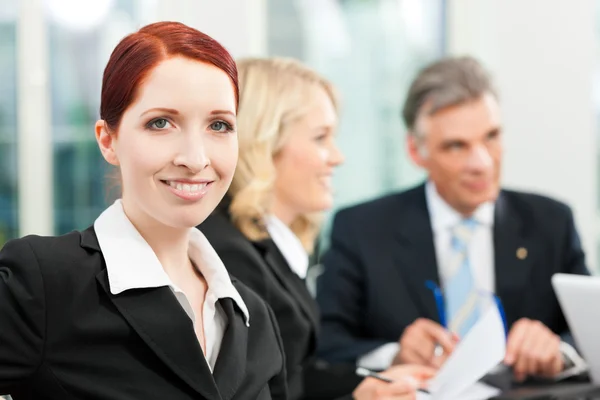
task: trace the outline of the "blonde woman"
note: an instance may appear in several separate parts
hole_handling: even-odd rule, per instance
[[[200,227],[220,256],[231,274],[252,288],[270,304],[280,327],[286,358],[287,376],[290,399],[332,399],[353,393],[356,399],[375,399],[385,395],[400,399],[412,398],[414,390],[404,385],[391,385],[368,379],[355,390],[361,381],[355,374],[355,365],[329,365],[314,359],[319,317],[316,303],[305,286],[308,258],[319,230],[319,214],[333,205],[331,182],[333,170],[343,162],[343,157],[334,140],[338,121],[338,98],[332,85],[312,70],[291,59],[272,58],[268,59],[246,59],[238,62],[240,82],[240,104],[238,114],[239,162],[228,194],[220,206]],[[426,368],[403,367],[389,372],[396,380],[409,374],[423,378],[431,372]]]

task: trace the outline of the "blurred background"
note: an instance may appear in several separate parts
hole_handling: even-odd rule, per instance
[[[9,239],[32,233],[45,235],[60,234],[89,226],[112,199],[107,167],[96,146],[93,127],[98,115],[102,71],[112,49],[122,37],[145,24],[161,20],[178,20],[201,30],[223,43],[235,56],[295,56],[332,80],[344,97],[339,142],[347,160],[335,175],[336,208],[416,184],[425,176],[409,162],[404,146],[404,131],[399,112],[409,83],[419,68],[441,56],[469,54],[479,58],[494,75],[499,90],[505,125],[504,186],[551,195],[572,206],[591,268],[597,271],[600,242],[600,188],[598,170],[600,117],[600,0],[135,0],[0,0],[0,247]]]

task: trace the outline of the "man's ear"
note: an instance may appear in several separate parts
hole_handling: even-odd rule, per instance
[[[410,132],[407,135],[407,141],[406,141],[408,153],[411,159],[416,165],[420,167],[424,167],[427,156],[427,152],[424,146],[423,140],[415,135],[414,133]]]
[[[110,164],[114,166],[119,166],[119,161],[115,151],[114,146],[116,141],[116,137],[110,133],[106,124],[104,120],[98,120],[95,125],[95,134],[98,145],[103,156],[106,161]]]

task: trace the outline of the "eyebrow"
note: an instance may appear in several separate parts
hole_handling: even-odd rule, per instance
[[[158,111],[169,113],[174,115],[178,115],[179,113],[178,111],[174,109],[166,108],[158,107],[160,108],[155,108],[149,109],[143,112],[140,116],[141,117],[151,112]]]
[[[177,110],[168,108],[158,107],[159,108],[155,108],[149,109],[143,112],[140,116],[141,117],[151,112],[153,112],[157,111],[169,113],[175,115],[179,115],[179,112]],[[229,115],[233,117],[235,117],[234,113],[228,110],[214,110],[209,114],[214,115]]]
[[[448,139],[444,139],[441,143],[442,146],[447,146],[457,144],[463,144],[467,143],[467,141],[461,138],[452,138]]]
[[[214,110],[209,114],[214,115],[224,115],[222,114],[233,116],[231,117],[235,117],[235,114],[232,112],[228,110]]]

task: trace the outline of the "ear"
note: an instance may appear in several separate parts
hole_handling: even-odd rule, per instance
[[[114,145],[116,141],[116,137],[114,135],[110,134],[108,129],[104,120],[98,120],[95,125],[95,134],[98,145],[103,156],[108,163],[114,166],[119,166],[119,161],[114,148]]]
[[[422,139],[418,138],[413,134],[409,132],[407,135],[407,149],[410,157],[413,162],[418,166],[424,168],[426,161],[426,150],[423,143]]]

